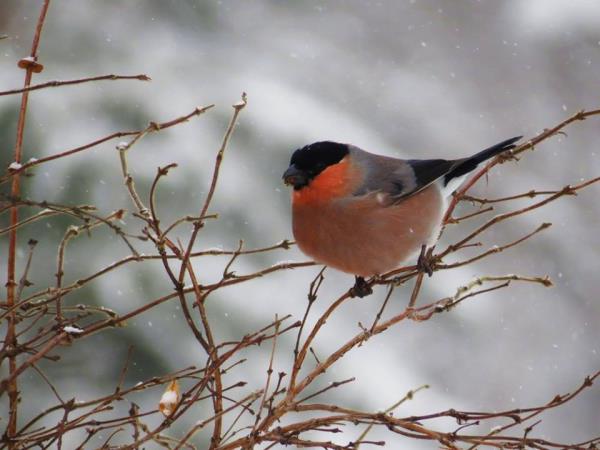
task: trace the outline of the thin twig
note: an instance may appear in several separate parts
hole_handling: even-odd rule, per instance
[[[274,357],[276,349],[277,341],[277,335],[279,330],[279,326],[278,317],[276,313],[275,317],[275,321],[277,324],[275,330],[275,336],[273,340],[273,343],[270,356],[266,382],[263,391],[263,395],[259,405],[252,430],[250,434],[252,435],[256,433],[256,429],[262,416],[262,412],[265,407],[272,374],[273,370],[273,365]]]
[[[499,253],[518,245],[523,242],[542,231],[550,227],[552,223],[544,223],[530,233],[514,241],[504,245],[500,246],[495,246],[490,249],[471,258],[461,261],[455,263],[447,264],[436,264],[436,268],[441,269],[449,269],[467,265],[471,263],[484,258],[492,254]],[[461,248],[465,248],[464,244]]]
[[[30,86],[20,89],[14,89],[6,91],[0,91],[0,96],[16,94],[52,87],[56,87],[105,80],[125,80],[132,79],[144,81],[151,81],[151,78],[144,74],[134,75],[119,75],[111,74],[109,75],[105,75],[79,79],[61,81],[57,80]]]
[[[390,414],[401,405],[408,400],[412,400],[415,394],[422,390],[429,388],[429,385],[422,385],[415,389],[408,391],[405,396],[382,412],[385,414]],[[358,450],[360,445],[364,440],[373,427],[373,424],[370,424],[363,432],[355,442],[355,449]]]
[[[371,327],[370,326],[370,331],[374,330],[376,326],[381,318],[389,300],[390,299],[395,287],[393,284],[390,284],[388,289],[388,293],[387,293],[383,303],[375,318]]]
[[[568,185],[561,190],[547,198],[523,208],[496,216],[488,221],[464,238],[449,247],[438,255],[437,258],[442,258],[456,249],[467,243],[480,234],[495,224],[508,219],[531,211],[554,201],[566,195],[571,195],[575,192],[595,183],[600,182],[600,176],[573,186]]]
[[[316,276],[311,282],[309,286],[309,291],[307,296],[308,300],[308,303],[304,313],[303,319],[301,320],[301,324],[297,334],[296,343],[294,349],[294,357],[297,358],[301,336],[308,317],[308,315],[314,302],[315,302],[318,296],[318,292],[324,280],[324,276],[323,274],[326,269],[326,266],[323,266]]]
[[[34,250],[38,242],[34,239],[30,239],[28,242],[29,250],[25,267],[21,278],[18,285],[18,289],[16,295],[16,300],[15,304],[19,304],[22,294],[24,289],[32,284],[28,279],[28,276],[31,266]],[[1,321],[2,316],[0,316]]]
[[[296,403],[300,404],[308,400],[318,396],[330,390],[338,387],[355,381],[356,380],[355,376],[347,379],[335,382],[329,383],[329,385],[319,390],[314,393],[307,396],[296,401]]]
[[[154,132],[160,131],[180,124],[186,122],[193,117],[200,115],[214,107],[212,104],[204,107],[197,107],[191,112],[183,116],[161,123],[152,122],[147,128],[141,130],[131,131],[124,131],[116,132],[84,145],[41,158],[35,160],[31,160],[21,165],[18,169],[14,169],[0,178],[0,184],[1,184],[27,170],[31,168],[47,162],[63,158],[92,148],[110,140],[123,137],[139,135],[149,128]],[[27,96],[27,93],[22,94]]]
[[[202,296],[201,291],[190,261],[190,256],[197,236],[199,231],[203,225],[203,221],[195,222],[181,265],[176,287],[179,293],[183,284],[185,273],[187,272],[191,280],[196,298],[196,305],[198,309],[204,329],[204,333],[208,345],[207,350],[209,356],[214,362],[218,357],[209,323],[207,318],[203,300],[207,296]],[[213,197],[219,176],[221,163],[239,114],[246,105],[246,94],[243,92],[241,101],[233,105],[234,111],[233,115],[225,134],[220,148],[217,154],[211,182],[208,194],[202,207],[199,217],[205,217]],[[221,436],[222,421],[220,413],[222,410],[222,400],[220,396],[221,386],[221,377],[218,371],[214,375],[214,380],[216,387],[216,394],[213,400],[213,404],[215,413],[215,421],[213,433],[211,440],[211,449],[215,448],[220,442]]]
[[[528,150],[533,149],[536,145],[552,136],[556,135],[564,128],[573,122],[577,121],[581,121],[596,115],[600,115],[600,109],[585,111],[583,110],[566,119],[551,129],[547,129],[527,142],[510,151],[510,155],[516,155]],[[504,161],[501,155],[493,159],[471,177],[455,194],[444,216],[443,223],[448,223],[449,218],[451,217],[458,203],[469,189],[482,177],[489,172],[489,170],[497,164]]]

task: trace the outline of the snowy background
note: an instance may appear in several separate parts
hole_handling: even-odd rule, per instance
[[[291,238],[289,195],[280,178],[294,148],[322,139],[350,142],[373,152],[411,158],[462,157],[514,135],[532,136],[581,109],[600,108],[600,4],[597,0],[412,1],[264,1],[54,0],[48,13],[39,56],[46,69],[33,82],[106,74],[149,74],[153,82],[102,82],[31,93],[24,159],[52,154],[120,130],[135,129],[183,115],[198,105],[217,104],[211,112],[187,124],[148,137],[130,152],[130,163],[140,190],[147,189],[159,164],[180,163],[160,187],[159,203],[164,220],[197,212],[208,187],[215,153],[235,103],[243,90],[250,98],[228,150],[212,210],[222,217],[201,232],[198,247],[235,248],[242,237],[250,249]],[[556,394],[571,391],[600,366],[600,215],[599,188],[595,185],[575,198],[566,198],[486,234],[484,245],[504,244],[535,229],[543,221],[555,226],[516,249],[459,270],[438,273],[426,281],[421,303],[453,294],[458,285],[483,274],[549,275],[557,286],[553,290],[524,284],[478,298],[428,322],[402,324],[352,353],[325,375],[328,382],[356,376],[358,381],[335,392],[329,400],[370,410],[384,409],[411,389],[426,383],[432,387],[401,408],[400,416],[446,409],[499,410],[544,404]],[[205,361],[173,301],[122,328],[103,333],[62,351],[63,364],[43,364],[64,396],[84,400],[112,390],[129,345],[135,345],[135,365],[128,376],[128,383]],[[498,166],[474,193],[495,198],[537,189],[554,189],[600,175],[600,121],[593,119],[567,128],[568,137],[554,137],[517,162]],[[26,195],[55,202],[96,204],[104,212],[131,206],[122,183],[114,141],[80,155],[41,166],[25,186]],[[314,267],[275,275],[221,291],[208,302],[220,341],[236,338],[271,321],[275,313],[300,317],[305,308],[307,285],[319,269]],[[120,271],[67,298],[68,303],[95,302],[123,313],[173,290],[160,265],[146,264]],[[15,62],[29,53],[40,1],[1,0],[0,33],[10,37],[0,41],[0,90],[22,86],[23,73]],[[538,437],[561,441],[582,441],[595,436],[600,428],[600,391],[594,387],[573,402],[547,414],[535,430]],[[67,282],[88,274],[125,255],[126,250],[109,231],[97,231],[93,239],[79,238],[70,243],[66,265]],[[54,282],[56,246],[70,222],[61,217],[25,228],[20,235],[22,268],[29,236],[41,241],[32,271],[38,288]],[[325,327],[315,351],[322,356],[358,331],[358,321],[371,322],[381,303],[385,289],[378,289],[373,297],[348,303]],[[0,98],[0,166],[10,164],[20,97]],[[55,401],[36,373],[29,371],[22,386],[24,417]],[[241,274],[283,260],[306,260],[296,249],[238,260],[234,269]],[[353,284],[350,276],[329,271],[315,314]],[[235,379],[249,379],[248,392],[262,387],[270,347],[264,346],[257,357],[263,366],[242,369]],[[195,262],[204,283],[220,275],[225,260],[208,259]],[[291,338],[282,342],[274,370],[289,371]],[[404,309],[410,290],[396,290],[387,314]],[[372,433],[372,440],[385,437],[391,449],[406,442],[396,435]],[[477,221],[450,232],[448,238],[463,236]],[[210,410],[198,410],[188,423],[210,416]],[[433,443],[410,442],[410,448],[437,448]],[[6,255],[7,236],[0,236],[0,254]],[[341,443],[355,437],[358,430],[350,428]],[[157,398],[135,400],[149,408]],[[130,216],[131,227],[140,225]]]

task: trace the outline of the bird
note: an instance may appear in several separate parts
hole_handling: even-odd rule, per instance
[[[294,238],[301,251],[319,263],[356,276],[356,287],[363,286],[367,277],[379,276],[400,266],[427,246],[431,246],[438,238],[449,197],[481,163],[497,155],[515,148],[522,135],[503,141],[468,157],[453,160],[439,159],[400,159],[371,153],[351,144],[328,141],[319,141],[297,149],[292,154],[289,166],[282,177],[285,184],[292,186],[292,227]]]

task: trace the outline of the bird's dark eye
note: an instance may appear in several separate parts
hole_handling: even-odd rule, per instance
[[[314,166],[308,171],[314,176],[322,172],[327,166],[328,165],[322,162],[317,162],[319,163],[314,164]]]

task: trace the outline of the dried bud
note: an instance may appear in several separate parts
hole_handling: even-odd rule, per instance
[[[159,404],[159,410],[165,417],[169,417],[174,411],[178,404],[180,400],[180,391],[179,386],[177,380],[173,380],[168,386],[161,398]]]
[[[43,71],[44,67],[43,65],[39,63],[33,58],[29,56],[29,57],[22,58],[22,59],[18,61],[18,67],[23,69],[30,70],[35,73],[39,73]]]

